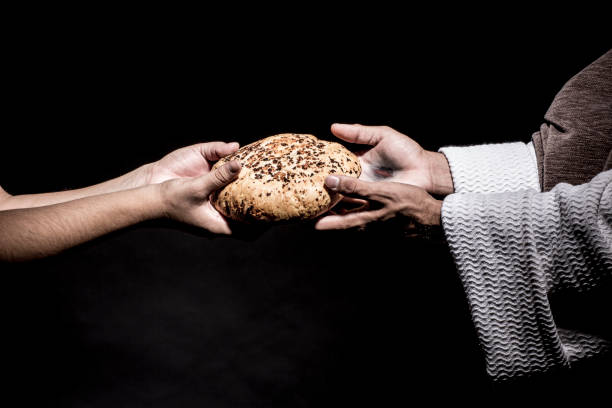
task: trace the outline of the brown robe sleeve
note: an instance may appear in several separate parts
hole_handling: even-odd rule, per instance
[[[537,158],[540,183],[542,191],[548,191],[561,182],[577,185],[588,182],[597,174],[612,167],[612,50],[609,51],[568,81],[556,96],[545,116],[545,123],[541,125],[539,132],[534,133],[532,138]]]

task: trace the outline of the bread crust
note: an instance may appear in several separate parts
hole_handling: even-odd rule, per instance
[[[272,222],[309,219],[314,218],[327,211],[341,200],[342,196],[325,188],[324,183],[325,177],[330,174],[338,174],[358,177],[361,173],[361,168],[358,158],[343,146],[337,143],[320,140],[309,134],[288,134],[270,136],[243,147],[236,152],[219,160],[213,167],[214,169],[232,160],[238,160],[242,165],[241,172],[236,180],[213,194],[211,198],[213,204],[220,213],[231,219],[241,221],[263,221]]]

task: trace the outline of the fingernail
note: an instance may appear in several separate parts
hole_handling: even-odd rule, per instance
[[[234,147],[238,148],[239,147],[239,143],[237,142],[232,142],[228,144],[233,148]]]
[[[327,176],[325,180],[325,185],[331,189],[334,190],[338,187],[339,183],[339,178],[335,176]]]
[[[228,163],[228,166],[231,173],[235,173],[239,171],[241,167],[239,162],[234,160]]]

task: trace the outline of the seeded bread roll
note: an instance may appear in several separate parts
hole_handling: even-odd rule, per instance
[[[255,142],[243,147],[233,154],[225,157],[213,166],[214,169],[232,160],[238,160],[243,166],[237,179],[214,194],[211,199],[216,209],[226,217],[240,221],[266,221],[270,222],[308,219],[313,218],[329,210],[342,198],[340,194],[327,190],[324,185],[325,177],[330,174],[339,174],[357,177],[361,174],[361,167],[358,159],[355,155],[338,143],[319,140],[314,135],[300,134],[279,134]]]

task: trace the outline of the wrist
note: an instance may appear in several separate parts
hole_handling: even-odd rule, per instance
[[[411,238],[422,238],[430,240],[439,240],[441,233],[441,219],[442,201],[429,196],[426,200],[424,200],[418,208],[418,212],[412,212],[408,217],[409,222],[404,225],[404,236]]]
[[[454,193],[454,187],[450,168],[447,160],[444,154],[438,152],[426,151],[428,167],[430,176],[430,184],[428,191],[431,193],[439,195],[448,195]]]
[[[419,224],[423,226],[433,227],[441,225],[441,217],[442,201],[435,198],[423,191],[424,198],[418,203],[416,208],[412,208],[409,215]]]
[[[86,196],[91,195],[108,193],[139,188],[150,184],[153,163],[143,165],[125,174],[97,185],[80,190],[86,192],[87,192]]]
[[[166,217],[168,213],[168,204],[163,193],[161,184],[152,184],[143,186],[135,190],[142,196],[141,200],[143,212],[142,211],[143,220]]]
[[[156,163],[149,163],[139,167],[132,171],[124,175],[122,182],[126,188],[136,188],[144,186],[151,184],[153,169]]]
[[[159,183],[157,184],[149,184],[145,187],[152,191],[154,195],[154,201],[158,208],[159,213],[159,217],[169,218],[173,207],[171,199],[171,195],[168,191],[168,183]]]
[[[441,200],[433,199],[431,203],[429,215],[430,215],[429,220],[429,225],[436,226],[440,226],[441,224],[441,216],[442,204],[443,202]]]

